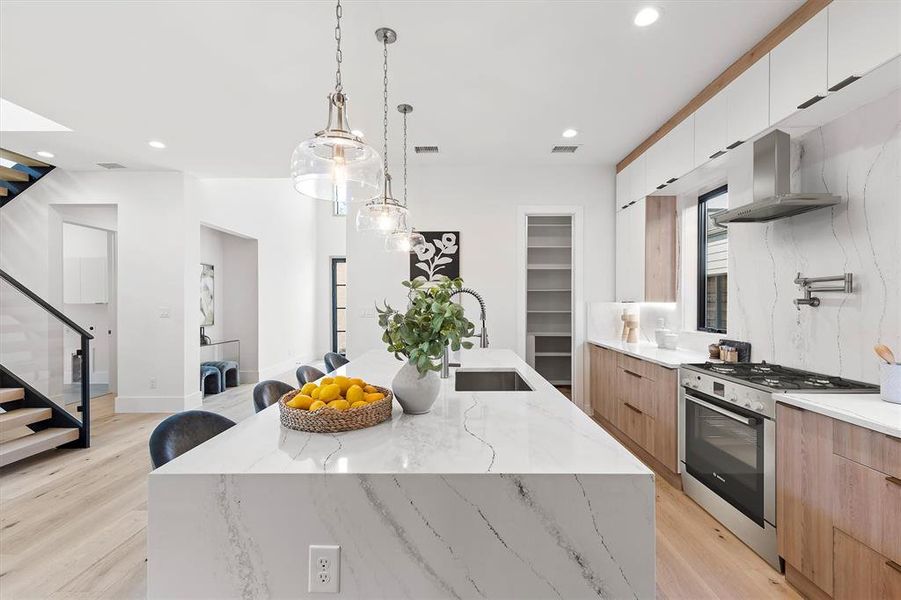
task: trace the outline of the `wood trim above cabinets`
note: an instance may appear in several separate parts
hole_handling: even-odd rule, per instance
[[[832,0],[807,0],[804,4],[771,31],[758,43],[734,62],[653,133],[616,165],[616,172],[621,171],[691,115],[699,108],[747,70],[805,23],[831,3]]]

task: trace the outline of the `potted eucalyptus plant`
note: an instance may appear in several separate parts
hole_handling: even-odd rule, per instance
[[[442,276],[431,282],[421,276],[401,284],[408,289],[409,304],[406,311],[402,312],[391,307],[385,301],[383,309],[376,306],[380,326],[384,331],[382,339],[387,345],[387,350],[406,362],[392,381],[392,390],[406,414],[422,414],[428,412],[437,398],[440,387],[440,380],[437,374],[446,345],[455,351],[461,348],[470,348],[474,345],[463,338],[472,336],[475,328],[473,323],[467,319],[462,306],[452,301],[450,297],[464,286],[461,278],[452,279]]]

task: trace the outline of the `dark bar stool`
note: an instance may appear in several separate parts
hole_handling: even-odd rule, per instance
[[[223,416],[210,412],[195,410],[190,410],[172,415],[163,420],[153,431],[149,440],[149,449],[153,467],[158,468],[163,465],[235,425],[233,421]]]
[[[325,354],[324,359],[325,364],[328,371],[331,372],[350,362],[346,357],[340,354],[331,352]]]
[[[290,385],[281,381],[273,380],[266,380],[256,384],[253,391],[253,400],[255,412],[259,412],[276,403],[286,393],[295,389]]]
[[[312,382],[320,378],[325,376],[325,373],[314,367],[309,365],[301,365],[296,371],[296,376],[300,386],[302,387],[305,383]]]

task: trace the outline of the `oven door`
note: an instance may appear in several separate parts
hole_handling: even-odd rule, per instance
[[[766,520],[775,526],[774,508],[768,498],[772,493],[771,473],[768,464],[772,463],[774,429],[773,422],[759,414],[739,408],[697,391],[683,388],[683,434],[681,458],[688,473],[762,528]]]

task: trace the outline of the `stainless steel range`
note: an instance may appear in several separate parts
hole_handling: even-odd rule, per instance
[[[776,539],[775,474],[775,447],[776,415],[774,394],[784,392],[877,393],[878,386],[765,363],[712,363],[683,365],[680,370],[679,451],[684,491],[711,514],[778,570],[780,570]]]

